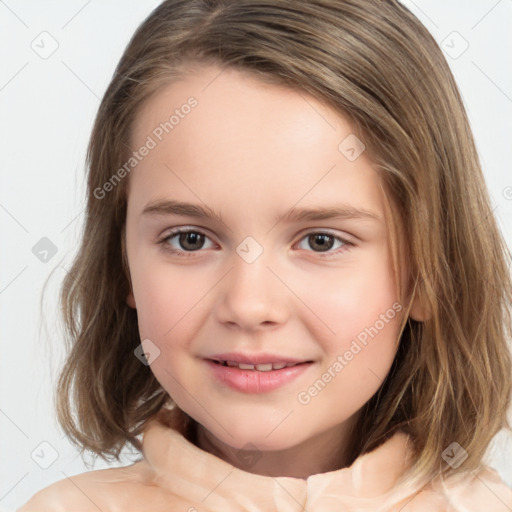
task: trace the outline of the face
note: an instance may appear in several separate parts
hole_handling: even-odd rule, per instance
[[[251,442],[262,450],[287,449],[347,424],[376,392],[390,368],[396,352],[402,306],[397,295],[384,213],[384,200],[377,173],[354,135],[348,120],[310,96],[273,85],[265,85],[237,71],[206,67],[161,90],[144,105],[135,123],[131,144],[141,158],[129,175],[126,246],[133,293],[127,300],[137,311],[140,334],[153,373],[175,402],[218,440],[238,449]]]

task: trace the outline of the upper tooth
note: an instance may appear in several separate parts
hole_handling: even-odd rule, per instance
[[[256,369],[259,371],[271,371],[273,366],[272,363],[268,363],[264,364],[258,364],[256,365]]]
[[[230,367],[237,367],[243,370],[255,370],[265,372],[273,370],[278,370],[287,367],[294,366],[299,363],[291,363],[279,362],[273,363],[255,364],[239,363],[235,361],[224,361],[224,364]]]
[[[226,361],[227,366],[234,367],[239,367],[239,369],[248,370],[254,370],[266,372],[266,371],[277,370],[287,367],[293,366],[298,363],[283,363],[285,362],[277,363],[251,364],[239,363],[232,361]]]

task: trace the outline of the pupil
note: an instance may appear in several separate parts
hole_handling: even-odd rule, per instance
[[[309,236],[309,241],[312,248],[315,248],[315,244],[320,251],[324,251],[329,250],[332,246],[332,236],[325,234],[314,234]]]
[[[204,235],[199,233],[191,232],[186,233],[181,233],[180,238],[180,245],[186,250],[192,251],[201,247],[204,240]]]

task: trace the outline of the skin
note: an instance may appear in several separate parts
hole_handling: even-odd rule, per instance
[[[161,351],[149,368],[178,405],[199,423],[199,446],[242,469],[259,474],[302,478],[343,467],[343,455],[348,443],[348,431],[362,407],[378,389],[389,370],[396,352],[401,313],[387,323],[372,340],[306,405],[297,400],[298,393],[309,389],[350,346],[353,340],[398,301],[378,175],[364,151],[355,161],[349,161],[337,147],[353,130],[345,118],[307,94],[262,83],[241,72],[213,67],[198,68],[179,81],[165,87],[149,99],[137,116],[131,143],[133,148],[141,147],[155,128],[193,95],[199,103],[136,167],[129,176],[126,227],[126,247],[132,290],[126,301],[137,310],[141,340],[149,339]],[[314,362],[299,378],[270,393],[246,394],[219,383],[208,370],[203,357],[227,351],[278,353]],[[377,219],[360,218],[275,222],[275,217],[294,208],[327,206],[346,206],[373,212]],[[221,214],[223,221],[172,214],[143,214],[146,205],[168,200],[184,201],[209,207]],[[203,243],[191,243],[197,249],[187,252],[177,236],[159,244],[177,226],[207,235]],[[264,252],[250,264],[235,251],[246,236],[253,236]],[[329,237],[326,254],[306,235],[325,231],[353,245]],[[250,465],[239,454],[258,455]],[[419,316],[417,304],[409,314]],[[178,256],[168,250],[173,248],[186,256]]]

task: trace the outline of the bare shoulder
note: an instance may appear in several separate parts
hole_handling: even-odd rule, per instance
[[[153,473],[145,461],[140,461],[128,466],[92,471],[64,478],[39,491],[16,512],[70,512],[93,512],[115,510],[137,510],[137,505],[148,504],[148,500],[165,498],[165,491],[155,485],[152,479]]]

